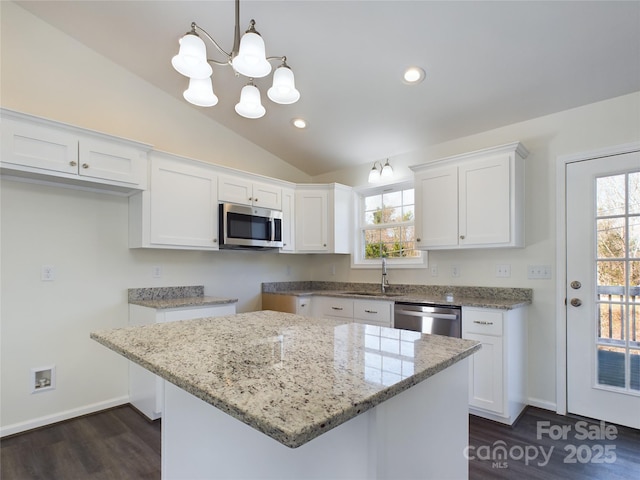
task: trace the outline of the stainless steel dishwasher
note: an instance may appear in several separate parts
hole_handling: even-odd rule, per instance
[[[448,305],[437,305],[429,303],[401,302],[396,302],[394,310],[394,328],[409,330],[432,334],[461,338],[461,307]]]

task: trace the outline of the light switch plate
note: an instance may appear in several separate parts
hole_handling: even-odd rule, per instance
[[[527,265],[527,279],[552,279],[552,269],[550,265]]]

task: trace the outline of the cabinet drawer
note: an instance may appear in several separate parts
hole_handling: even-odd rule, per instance
[[[501,336],[503,332],[503,312],[494,310],[476,309],[463,309],[462,317],[463,331],[465,333],[474,333],[488,335]]]
[[[391,303],[384,301],[356,300],[354,302],[354,318],[359,320],[370,321],[376,324],[383,324],[387,326],[391,326]]]
[[[354,301],[351,299],[324,297],[321,301],[319,312],[323,316],[328,316],[348,318],[353,318],[354,308]]]

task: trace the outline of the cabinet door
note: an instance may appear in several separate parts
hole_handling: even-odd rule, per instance
[[[138,149],[124,145],[93,139],[81,139],[79,143],[79,174],[84,177],[97,178],[135,185],[140,184],[146,171],[146,162]]]
[[[252,205],[253,196],[252,189],[252,183],[249,181],[240,177],[230,176],[220,176],[219,181],[219,189],[218,196],[220,202],[227,202],[245,205]]]
[[[218,250],[218,241],[217,237],[218,221],[217,176],[208,168],[164,158],[155,158],[152,163],[150,196],[151,214],[151,243],[178,246],[201,247],[214,250]]]
[[[288,252],[295,252],[295,191],[292,189],[286,189],[282,189],[282,211],[283,215],[282,224],[282,234],[283,246],[279,251]]]
[[[482,348],[470,357],[469,380],[469,405],[502,414],[504,408],[503,367],[503,346],[502,337],[467,333],[464,338],[481,342]]]
[[[416,241],[419,248],[450,246],[458,246],[458,174],[457,167],[436,168],[417,174],[415,178],[415,196],[417,217],[415,221],[416,231]]]
[[[300,191],[296,192],[295,220],[296,236],[296,250],[302,252],[326,252],[329,250],[328,241],[328,191],[315,190],[313,191]]]
[[[253,195],[253,205],[255,206],[277,210],[282,210],[282,189],[273,185],[261,183],[254,183],[252,187]]]
[[[78,141],[75,135],[42,126],[25,124],[6,118],[2,118],[2,164],[10,164],[63,173],[78,174]]]
[[[465,246],[491,244],[510,243],[510,235],[511,215],[509,153],[490,158],[463,164],[459,167],[460,210],[459,225],[460,244]]]

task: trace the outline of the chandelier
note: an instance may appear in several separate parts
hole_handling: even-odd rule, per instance
[[[179,53],[173,57],[171,62],[176,71],[189,78],[189,84],[182,96],[189,102],[200,107],[210,107],[218,104],[218,98],[214,92],[211,78],[213,70],[210,64],[232,67],[237,76],[242,75],[248,78],[247,84],[242,88],[239,101],[235,106],[235,111],[242,117],[253,119],[260,118],[267,112],[261,102],[260,92],[253,82],[255,78],[265,77],[271,73],[272,68],[270,61],[279,61],[283,62],[274,71],[272,87],[268,89],[267,95],[270,100],[279,104],[294,104],[301,96],[295,85],[294,74],[286,62],[286,57],[266,57],[264,40],[255,29],[255,20],[251,20],[248,30],[240,38],[239,15],[239,0],[235,0],[235,19],[234,42],[230,53],[223,50],[210,34],[194,22],[191,23],[191,29],[179,41]],[[198,33],[203,34],[214,46],[219,53],[224,56],[224,60],[207,59],[206,45]]]

